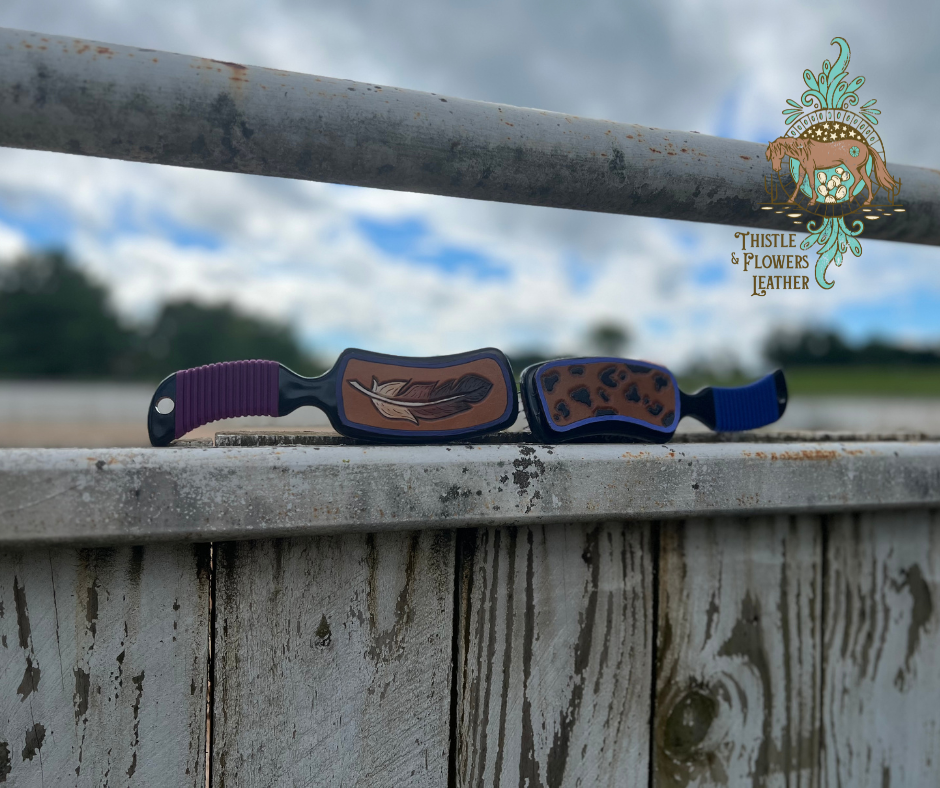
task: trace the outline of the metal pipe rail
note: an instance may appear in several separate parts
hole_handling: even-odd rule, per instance
[[[0,29],[0,145],[162,164],[319,181],[475,199],[793,231],[792,219],[759,208],[766,197],[763,179],[773,173],[760,144],[456,98],[415,91],[37,33]],[[940,245],[940,172],[890,162],[891,172],[903,182],[900,198],[907,211],[865,228],[867,238]]]

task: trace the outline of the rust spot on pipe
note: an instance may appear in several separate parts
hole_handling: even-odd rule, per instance
[[[98,46],[96,49],[97,54],[104,55],[113,55],[114,53],[110,48],[102,46]]]
[[[744,160],[751,160],[751,157],[743,155],[740,155],[739,157]]]
[[[830,461],[836,459],[838,455],[836,451],[830,450],[815,449],[813,450],[789,451],[777,453],[771,453],[770,457],[772,461],[781,460],[806,461]]]
[[[247,70],[247,67],[241,64],[225,61],[221,61],[213,59],[212,62],[218,63],[226,66],[233,69],[241,71]]]

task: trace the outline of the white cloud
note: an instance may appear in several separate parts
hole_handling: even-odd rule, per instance
[[[758,363],[760,346],[774,326],[835,319],[846,305],[884,305],[917,291],[940,297],[937,250],[864,241],[864,254],[831,271],[837,287],[751,298],[750,279],[730,264],[735,229],[433,197],[23,151],[0,150],[0,206],[40,205],[70,218],[69,245],[84,267],[109,283],[124,314],[141,319],[167,298],[195,297],[208,301],[232,300],[256,314],[292,321],[312,347],[334,352],[347,342],[396,353],[440,353],[493,344],[511,350],[540,347],[553,352],[582,349],[585,331],[600,319],[625,321],[637,334],[634,353],[679,366],[704,357]],[[771,5],[729,1],[718,8],[685,1],[654,7],[602,1],[584,4],[577,14],[552,4],[484,2],[462,7],[432,3],[335,5],[282,0],[261,6],[241,0],[198,3],[89,2],[64,5],[48,0],[29,0],[0,8],[0,24],[176,51],[658,126],[714,131],[723,97],[737,97],[729,121],[735,137],[750,138],[781,125],[780,104],[800,92],[802,70],[832,55],[827,41],[835,34],[847,35],[863,72],[877,82],[889,125],[894,159],[940,167],[940,152],[922,132],[939,113],[904,76],[909,69],[929,69],[938,59],[925,28],[898,15],[883,18],[873,4],[857,4],[859,18],[876,15],[880,29],[845,20],[839,8],[799,2],[783,20]],[[408,263],[377,250],[356,226],[361,216],[391,222],[421,219],[435,244],[468,249],[509,268],[508,280],[483,280]],[[168,224],[192,228],[218,238],[218,247],[183,244]],[[884,58],[885,41],[907,40],[905,65]],[[0,258],[25,239],[0,225]],[[716,265],[727,277],[706,287],[693,276]],[[572,287],[572,259],[587,272],[581,287]]]
[[[22,233],[15,229],[0,223],[0,265],[13,261],[24,253],[27,248],[26,240]]]

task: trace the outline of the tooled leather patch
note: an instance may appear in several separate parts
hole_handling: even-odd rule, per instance
[[[674,424],[677,395],[670,376],[658,369],[636,363],[594,362],[552,367],[540,373],[539,380],[548,408],[547,415],[556,426],[565,427],[590,418],[606,416],[622,416],[636,419],[657,427],[670,427]]]
[[[465,430],[498,421],[506,413],[511,394],[506,385],[502,368],[496,360],[486,357],[441,368],[426,368],[351,358],[343,372],[342,418],[353,426],[406,431]]]

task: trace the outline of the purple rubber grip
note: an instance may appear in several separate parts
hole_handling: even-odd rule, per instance
[[[175,437],[179,438],[198,427],[216,420],[248,416],[278,416],[279,363],[272,361],[250,360],[245,361],[217,363],[176,372]]]

